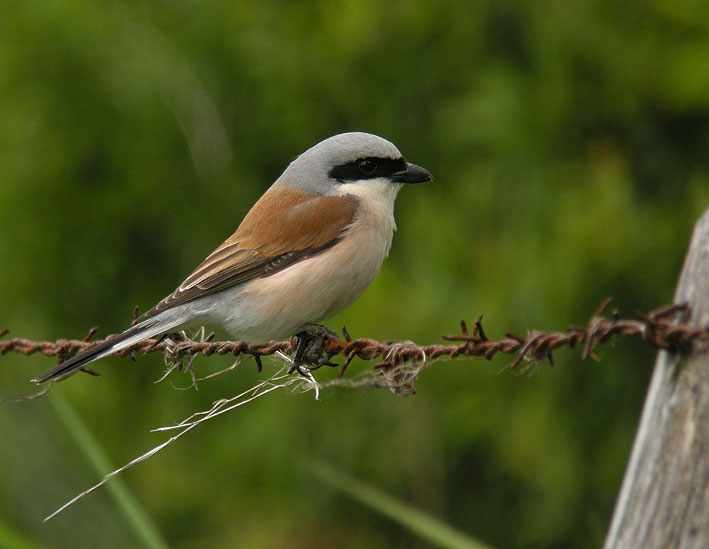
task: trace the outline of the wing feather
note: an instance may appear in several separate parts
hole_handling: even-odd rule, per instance
[[[233,235],[210,254],[176,290],[140,318],[148,318],[167,309],[222,290],[255,278],[271,275],[298,261],[317,254],[336,244],[342,237],[356,216],[358,204],[354,197],[315,196],[302,191],[277,186],[270,188],[252,208]]]

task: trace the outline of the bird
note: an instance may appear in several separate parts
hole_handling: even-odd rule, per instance
[[[32,379],[36,383],[64,379],[92,362],[129,347],[143,340],[201,326],[217,326],[238,339],[255,344],[290,337],[341,311],[353,303],[374,280],[389,252],[395,230],[394,203],[401,186],[434,180],[431,173],[420,166],[407,162],[393,143],[372,133],[348,132],[326,138],[296,157],[251,208],[234,233],[212,252],[173,292],[144,314],[128,329],[75,355]]]

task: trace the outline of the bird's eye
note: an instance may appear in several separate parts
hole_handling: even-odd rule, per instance
[[[377,163],[373,160],[368,158],[364,158],[357,162],[357,167],[359,171],[365,175],[370,176],[376,172],[377,168]]]

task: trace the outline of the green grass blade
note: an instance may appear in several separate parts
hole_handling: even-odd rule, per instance
[[[114,470],[109,460],[89,430],[63,396],[55,391],[48,394],[49,398],[56,411],[59,418],[77,445],[89,461],[96,473],[102,477]],[[169,547],[156,526],[137,500],[130,492],[123,481],[119,478],[112,478],[105,486],[114,500],[118,508],[139,539],[148,547],[152,549],[161,549]]]
[[[475,539],[436,518],[398,500],[390,496],[373,486],[353,478],[322,463],[306,466],[310,473],[356,500],[396,522],[427,541],[442,547],[453,549],[490,549],[489,545]]]

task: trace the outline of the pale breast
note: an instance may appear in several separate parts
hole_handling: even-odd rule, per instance
[[[288,337],[299,331],[304,324],[320,321],[339,312],[354,302],[373,281],[389,251],[395,226],[393,214],[393,199],[390,207],[386,202],[369,200],[366,196],[358,196],[360,207],[354,221],[341,241],[322,253],[299,262],[277,273],[254,280],[243,286],[233,300],[223,299],[219,306],[221,314],[226,317],[225,328],[237,338],[257,342]]]

